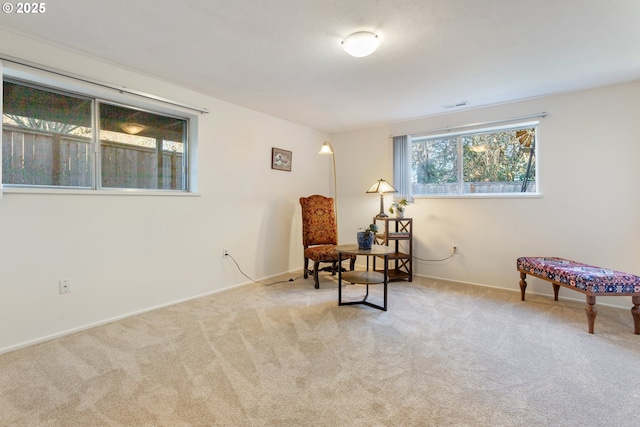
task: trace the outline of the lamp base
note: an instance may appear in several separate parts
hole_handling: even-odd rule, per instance
[[[384,211],[384,194],[382,193],[380,193],[380,211],[377,217],[382,218],[384,218],[388,216]]]

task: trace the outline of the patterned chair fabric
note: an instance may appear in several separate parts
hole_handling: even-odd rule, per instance
[[[302,237],[304,249],[304,278],[308,278],[309,271],[308,266],[311,259],[314,263],[313,273],[315,284],[315,289],[319,288],[319,283],[318,272],[320,263],[332,263],[332,274],[334,275],[337,269],[338,253],[334,250],[337,243],[337,224],[334,207],[334,199],[318,195],[313,195],[308,197],[302,197],[299,199],[302,210]],[[355,263],[355,256],[351,255],[343,255],[343,260],[350,259],[350,269],[353,270]]]

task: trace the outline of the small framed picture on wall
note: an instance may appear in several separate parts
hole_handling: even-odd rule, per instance
[[[271,168],[273,169],[285,171],[291,171],[292,163],[292,152],[290,151],[273,147],[272,150],[272,163]]]

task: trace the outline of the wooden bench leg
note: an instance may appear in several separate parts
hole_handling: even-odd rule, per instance
[[[527,285],[526,278],[526,274],[522,272],[520,272],[520,279],[521,279],[519,283],[521,291],[521,301],[525,301],[525,293]]]
[[[586,314],[588,321],[588,325],[589,333],[594,334],[594,327],[595,319],[597,315],[597,309],[595,305],[596,303],[596,297],[592,295],[587,295],[586,298],[587,305],[585,309],[586,310]]]
[[[634,333],[636,334],[640,334],[640,296],[632,296],[632,301],[634,305],[634,306],[631,310],[634,322]]]
[[[558,301],[558,297],[559,293],[560,285],[553,283],[552,283],[554,291],[554,300],[557,301]]]

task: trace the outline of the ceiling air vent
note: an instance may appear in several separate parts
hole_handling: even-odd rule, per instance
[[[456,108],[463,107],[467,105],[467,101],[463,101],[455,103],[452,104],[442,105],[443,108],[446,109]]]

